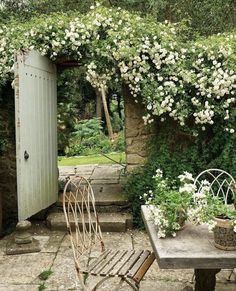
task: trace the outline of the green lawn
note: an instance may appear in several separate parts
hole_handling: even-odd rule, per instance
[[[61,166],[73,166],[87,164],[111,164],[116,163],[102,155],[97,155],[99,154],[95,155],[84,156],[70,157],[58,157],[58,165]],[[111,153],[105,155],[119,163],[126,163],[125,158],[125,153]]]

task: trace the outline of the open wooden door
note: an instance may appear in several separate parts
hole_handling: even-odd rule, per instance
[[[55,202],[58,196],[57,182],[58,178],[57,165],[57,103],[56,80],[56,66],[47,58],[34,51],[28,52],[17,52],[15,59],[15,98],[16,132],[17,179],[18,205],[18,220],[23,220],[46,208]]]

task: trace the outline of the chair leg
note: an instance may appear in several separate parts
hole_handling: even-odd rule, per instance
[[[135,284],[130,281],[126,278],[123,278],[126,283],[131,286],[133,290],[138,291],[139,289],[139,284]]]
[[[190,282],[192,285],[194,283],[195,279],[195,274],[193,272],[192,278]]]
[[[121,278],[119,283],[115,290],[116,291],[118,291],[123,283],[124,282],[124,278]]]
[[[231,281],[231,277],[234,273],[236,269],[232,269],[232,270],[228,278],[227,277],[227,281]],[[236,274],[235,273],[235,275],[236,275]],[[235,277],[236,279],[236,276]]]
[[[124,282],[125,282],[130,286],[131,286],[134,291],[139,291],[139,284],[134,284],[127,279],[123,277],[120,280],[118,285],[116,289],[114,290],[117,291],[118,291],[123,283]],[[111,277],[107,276],[108,277],[105,277],[98,282],[92,289],[92,291],[96,291],[98,287],[102,285],[106,280],[114,278],[115,277]]]
[[[81,285],[83,291],[89,291],[87,287],[86,286],[84,280],[85,282],[84,278],[84,274],[80,272],[77,270],[77,275],[79,279],[79,281]]]
[[[105,277],[98,282],[92,289],[92,291],[96,291],[99,286],[103,284],[106,280],[113,278],[114,277],[110,277],[109,276]]]

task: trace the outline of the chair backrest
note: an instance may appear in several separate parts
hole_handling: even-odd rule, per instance
[[[95,200],[93,190],[88,180],[82,176],[76,175],[71,177],[70,177],[68,181],[65,186],[63,194],[63,208],[65,216],[67,228],[70,235],[71,242],[75,260],[78,267],[79,263],[79,259],[81,255],[85,255],[89,257],[93,247],[96,243],[100,244],[101,250],[102,252],[104,249],[104,245],[103,241],[98,217],[95,206]]]
[[[206,180],[210,183],[209,187],[211,195],[222,197],[225,204],[228,204],[233,202],[233,197],[235,196],[236,188],[236,183],[233,177],[227,172],[223,170],[219,169],[207,169],[199,174],[196,178],[194,182],[194,184],[196,187],[197,191],[200,191],[203,186],[202,181]]]

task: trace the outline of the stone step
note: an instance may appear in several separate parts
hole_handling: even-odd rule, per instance
[[[130,207],[130,203],[128,200],[127,195],[123,192],[124,190],[122,185],[118,184],[114,185],[94,184],[92,186],[95,198],[96,204],[96,208],[97,212],[120,212],[124,210],[128,210]],[[64,194],[60,192],[58,200],[56,204],[57,207],[62,207],[63,195]],[[76,201],[79,202],[81,201]]]
[[[110,206],[114,205],[119,206],[125,206],[129,205],[129,202],[127,196],[123,193],[118,191],[120,189],[117,189],[118,187],[97,186],[93,185],[94,196],[96,202],[96,206]],[[58,200],[56,204],[58,206],[62,206],[63,197],[63,193],[60,193],[59,196]],[[77,202],[81,202],[80,198]],[[118,190],[117,191],[114,191],[114,190]]]
[[[133,218],[131,213],[127,212],[124,212],[120,213],[99,213],[99,220],[102,232],[124,232],[129,229],[132,229],[133,223]],[[64,213],[60,211],[58,212],[54,212],[49,214],[47,218],[47,226],[52,230],[66,230],[66,226]]]

